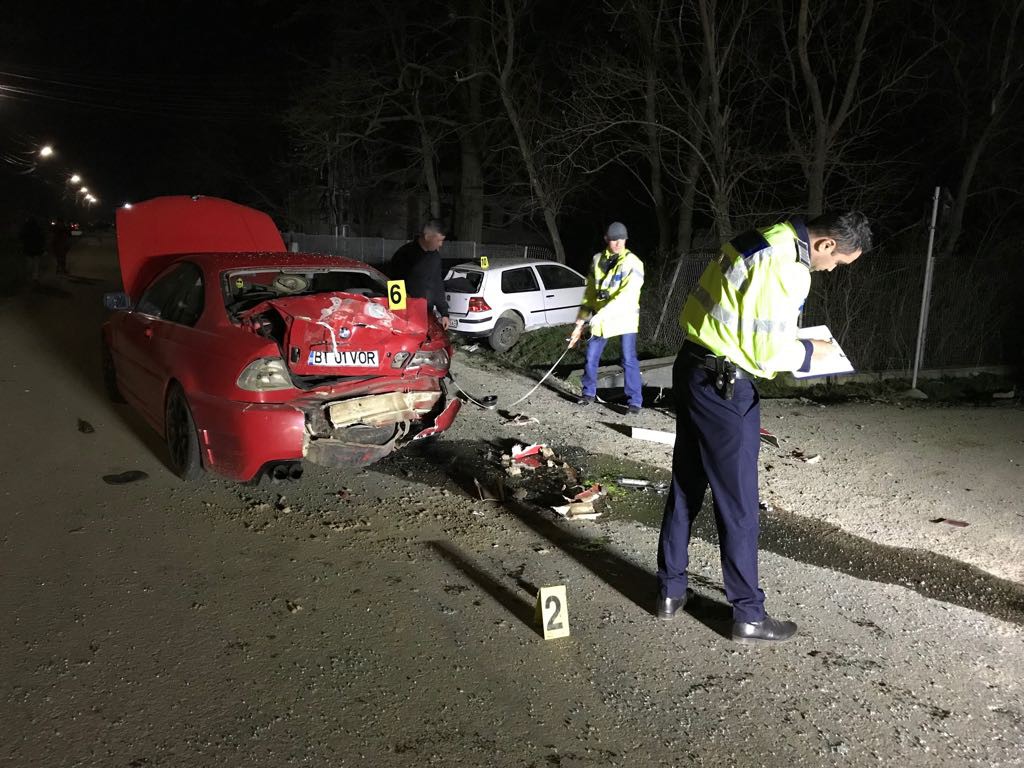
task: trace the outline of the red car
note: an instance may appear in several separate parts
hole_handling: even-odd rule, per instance
[[[261,212],[215,198],[178,196],[158,198],[117,211],[117,238],[124,293],[107,294],[105,304],[115,311],[102,328],[105,383],[111,396],[128,401],[166,439],[173,471],[186,480],[196,479],[205,469],[239,481],[257,481],[265,473],[277,478],[300,476],[302,460],[331,467],[359,467],[384,457],[408,441],[439,434],[451,425],[462,402],[448,396],[444,383],[452,351],[448,338],[423,299],[407,298],[407,308],[389,308],[385,275],[363,263],[339,257],[287,252],[273,221]]]

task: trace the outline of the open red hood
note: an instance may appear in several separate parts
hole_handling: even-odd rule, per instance
[[[116,210],[116,221],[119,261],[124,289],[134,302],[148,282],[175,256],[184,254],[254,252],[285,252],[286,248],[278,230],[268,214],[222,199],[198,196],[166,196]]]

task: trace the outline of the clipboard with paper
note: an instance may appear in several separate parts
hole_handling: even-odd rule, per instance
[[[797,329],[797,338],[803,340],[831,340],[835,348],[835,353],[825,360],[819,361],[812,360],[809,372],[793,371],[793,377],[801,379],[849,373],[856,371],[839,345],[834,339],[830,330],[824,325]]]

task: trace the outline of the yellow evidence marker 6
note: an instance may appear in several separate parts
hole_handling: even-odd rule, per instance
[[[389,309],[394,310],[402,310],[406,309],[406,288],[404,280],[393,280],[387,282],[387,293]]]
[[[489,266],[489,261],[487,256],[480,256],[479,261],[481,268],[486,270]]]
[[[566,589],[564,585],[549,587],[541,587],[538,596],[536,606],[536,616],[541,621],[544,640],[570,636]]]

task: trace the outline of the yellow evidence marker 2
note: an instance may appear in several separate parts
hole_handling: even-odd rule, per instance
[[[481,268],[486,270],[489,266],[489,261],[487,256],[479,256],[479,260]]]
[[[537,597],[536,610],[536,618],[541,621],[544,640],[570,636],[566,589],[564,585],[549,587],[541,587]]]
[[[406,288],[404,280],[393,280],[387,282],[387,293],[389,310],[402,310],[406,309]]]

